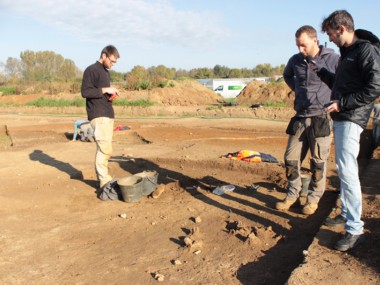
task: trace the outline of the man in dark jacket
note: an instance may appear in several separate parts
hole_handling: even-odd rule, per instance
[[[375,100],[380,94],[380,57],[373,44],[366,40],[360,39],[355,32],[353,18],[346,10],[338,10],[329,15],[322,23],[322,31],[327,33],[330,40],[340,48],[341,59],[335,74],[331,80],[325,80],[332,83],[332,100],[330,106],[326,107],[327,111],[331,112],[331,116],[334,122],[334,133],[335,155],[340,182],[340,198],[342,206],[341,214],[334,218],[325,220],[327,226],[345,225],[346,234],[335,244],[334,248],[340,251],[345,251],[356,246],[361,240],[364,224],[361,219],[362,205],[361,187],[359,179],[357,159],[359,152],[360,135],[367,125]],[[330,73],[322,69],[319,73],[322,79],[326,79]],[[366,35],[374,35],[365,31]]]
[[[302,209],[302,212],[307,215],[311,215],[317,210],[319,201],[325,190],[326,181],[327,159],[329,155],[332,139],[330,135],[330,127],[332,123],[329,115],[324,112],[324,105],[328,103],[331,99],[331,90],[326,84],[322,82],[315,72],[309,65],[311,61],[315,64],[328,70],[334,73],[340,56],[331,49],[318,45],[317,32],[313,27],[307,25],[299,28],[296,32],[295,36],[296,42],[299,52],[291,57],[288,62],[283,73],[284,79],[287,84],[295,93],[294,108],[297,114],[291,120],[287,129],[289,136],[286,151],[284,156],[286,169],[286,174],[288,181],[286,198],[282,201],[276,204],[276,209],[281,210],[288,210],[297,200],[300,194],[302,185],[301,178],[301,166],[305,149],[311,151],[310,164],[312,175],[307,196],[307,202]],[[321,132],[320,123],[325,132]]]
[[[113,179],[108,172],[108,161],[112,154],[112,143],[114,120],[114,112],[111,97],[114,93],[117,97],[119,92],[116,88],[110,86],[110,76],[108,70],[116,63],[119,56],[118,50],[114,46],[110,45],[104,48],[98,61],[86,68],[83,75],[81,92],[83,97],[86,98],[86,107],[88,118],[94,131],[94,137],[97,147],[95,162],[95,168],[98,179],[100,183],[100,188],[102,188]]]

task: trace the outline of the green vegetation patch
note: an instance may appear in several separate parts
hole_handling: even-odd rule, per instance
[[[57,100],[58,99],[46,99],[45,97],[41,97],[41,98],[26,103],[27,106],[44,107],[69,107],[73,106],[77,107],[81,107],[85,106],[85,100],[80,98],[73,100],[66,100],[62,98]]]
[[[151,101],[142,99],[139,100],[129,101],[126,99],[118,99],[113,102],[113,105],[118,106],[126,106],[143,107],[149,107],[155,105],[155,103]]]
[[[261,104],[265,107],[286,107],[286,103],[284,102],[277,102],[267,101]]]
[[[15,95],[16,93],[16,89],[14,87],[8,86],[0,86],[0,91],[2,94],[2,96],[11,95]]]
[[[85,107],[86,103],[85,99],[81,98],[78,98],[74,100],[67,100],[62,98],[58,99],[51,99],[42,97],[38,99],[28,102],[24,104],[18,104],[18,106],[22,105],[38,107]],[[133,101],[129,101],[126,99],[118,99],[113,102],[113,106],[124,106],[145,107],[149,107],[155,105],[156,103],[151,101],[142,99]],[[10,104],[0,103],[0,106],[5,106]],[[9,105],[14,105],[13,103]]]
[[[206,110],[210,111],[213,110],[219,110],[223,108],[224,107],[220,104],[216,105],[213,105],[206,108]]]

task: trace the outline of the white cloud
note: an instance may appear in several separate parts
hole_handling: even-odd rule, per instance
[[[116,0],[112,1],[90,0],[67,0],[63,1],[49,0],[36,1],[32,4],[29,0],[1,0],[0,7],[20,13],[33,18],[49,26],[61,29],[71,33],[82,39],[95,42],[116,42],[133,46],[147,46],[162,45],[205,48],[215,46],[230,34],[222,24],[218,15],[209,12],[178,10],[168,0]]]

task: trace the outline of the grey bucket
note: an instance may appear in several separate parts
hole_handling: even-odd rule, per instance
[[[308,193],[309,186],[311,178],[311,175],[309,174],[301,174],[302,188],[302,190],[300,196],[303,197],[307,197]]]
[[[138,202],[140,201],[142,196],[143,180],[141,177],[133,175],[128,177],[122,178],[117,181],[118,186],[119,185],[122,196],[124,201],[127,202]]]
[[[135,174],[135,176],[138,176],[142,178],[143,180],[143,185],[142,194],[145,195],[149,195],[153,192],[154,192],[157,186],[158,173],[155,171],[146,171],[139,173]]]

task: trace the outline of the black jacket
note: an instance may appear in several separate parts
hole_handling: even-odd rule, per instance
[[[297,112],[295,116],[302,117],[308,117],[323,115],[323,106],[331,100],[331,91],[329,87],[318,78],[317,74],[309,67],[303,55],[299,53],[292,56],[289,60],[284,70],[283,75],[285,81],[290,88],[295,92],[294,109]],[[339,59],[339,55],[337,54],[331,49],[320,46],[320,52],[314,60],[318,66],[323,67],[332,72],[335,72]]]
[[[344,47],[340,48],[341,58],[335,75],[330,73],[325,70],[321,70],[319,74],[322,80],[332,87],[332,100],[339,100],[340,108],[340,112],[334,112],[330,114],[334,121],[350,121],[359,125],[363,128],[366,128],[373,106],[375,99],[380,96],[380,59],[379,54],[375,47],[367,40],[358,39],[354,44],[348,47]]]
[[[114,118],[114,111],[112,105],[112,101],[107,100],[111,94],[103,94],[100,88],[110,87],[110,76],[108,70],[98,61],[86,68],[83,75],[81,91],[82,97],[86,98],[86,108],[89,122],[90,120],[100,117]]]

